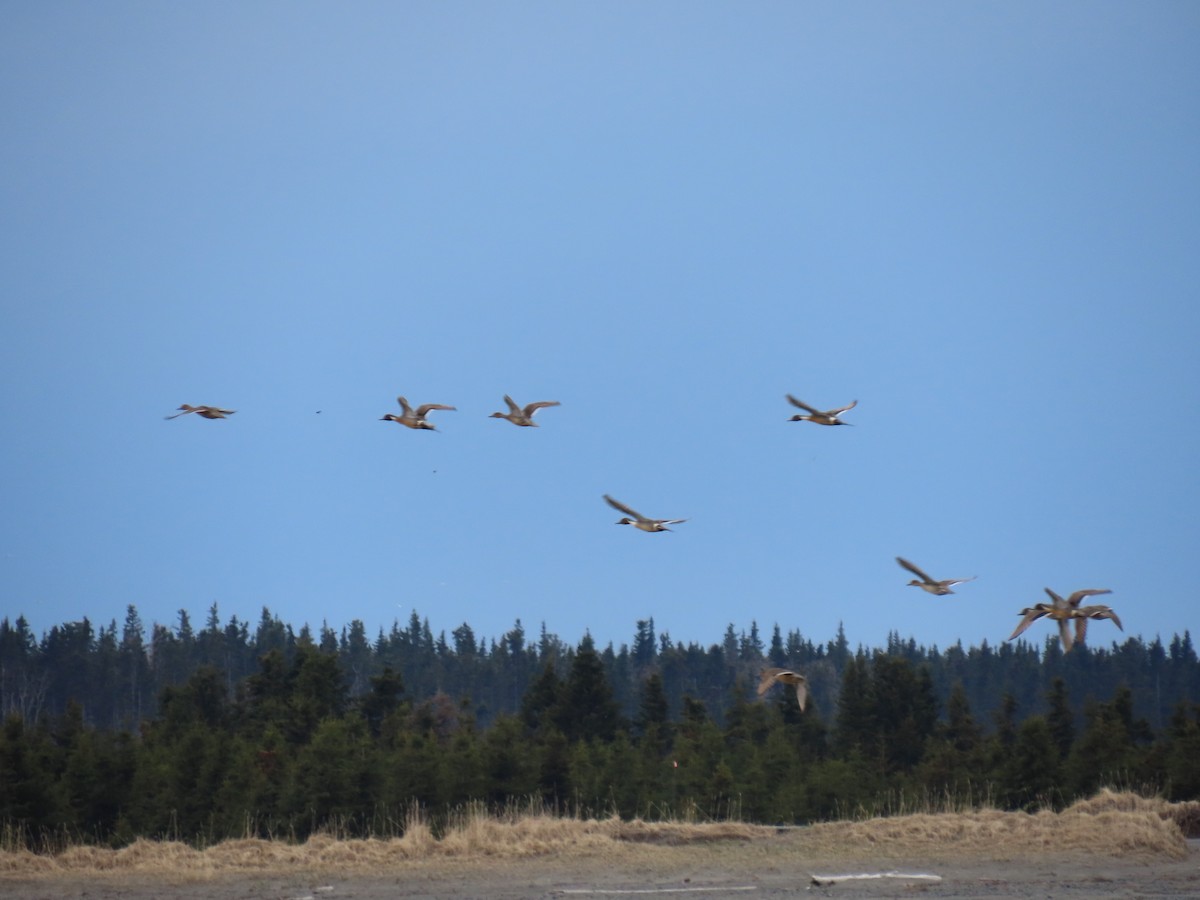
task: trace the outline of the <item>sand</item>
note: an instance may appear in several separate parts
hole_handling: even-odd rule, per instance
[[[439,841],[421,823],[412,823],[402,838],[343,841],[321,834],[302,844],[256,840],[226,841],[202,851],[179,843],[140,840],[118,850],[76,845],[55,855],[36,855],[25,850],[0,851],[0,896],[36,900],[182,900],[254,898],[296,900],[412,898],[675,897],[912,897],[1113,898],[1200,897],[1200,840],[1186,838],[1196,820],[1192,808],[1104,792],[1064,811],[1031,814],[983,810],[954,814],[917,814],[789,828],[728,823],[698,824],[576,820],[533,815],[497,820],[485,814],[466,816]]]
[[[451,859],[413,861],[385,872],[341,871],[334,865],[292,871],[187,873],[100,871],[84,877],[68,873],[0,876],[0,896],[36,900],[83,898],[90,900],[234,900],[241,897],[292,900],[415,898],[669,897],[810,897],[1115,898],[1200,897],[1200,842],[1190,841],[1185,857],[1153,853],[1036,853],[1008,859],[1005,854],[874,853],[868,852],[808,857],[792,835],[782,834],[775,841],[675,847],[633,847],[613,857],[554,855],[523,859]],[[830,886],[815,886],[812,875],[836,876],[887,873],[921,875],[921,879],[894,877],[840,881]]]

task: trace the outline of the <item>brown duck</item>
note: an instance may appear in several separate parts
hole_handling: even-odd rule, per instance
[[[848,405],[840,408],[823,411],[818,410],[789,394],[785,397],[793,405],[807,412],[807,415],[799,414],[792,416],[788,421],[808,421],[821,425],[831,426],[852,424],[840,420],[839,415],[857,406],[857,400],[853,401]]]
[[[182,411],[166,417],[167,421],[190,413],[194,413],[206,419],[223,419],[237,411],[207,405],[193,406],[188,404],[184,404],[177,408]]]
[[[539,401],[528,404],[523,407],[518,406],[508,395],[504,395],[504,399],[509,409],[509,413],[499,412],[493,413],[488,417],[506,419],[516,425],[524,427],[538,427],[538,423],[532,419],[538,409],[561,405],[560,401]]]
[[[763,670],[757,690],[759,697],[763,696],[776,682],[786,684],[794,687],[800,711],[804,712],[808,693],[806,677],[791,670],[774,667],[770,667]]]
[[[652,519],[644,516],[606,494],[602,497],[610,506],[626,515],[615,523],[621,525],[631,525],[645,532],[655,532],[672,531],[667,525],[682,523],[687,519]]]
[[[910,562],[897,556],[896,561],[905,569],[918,577],[908,582],[908,586],[917,586],[934,595],[942,596],[954,593],[951,589],[952,585],[973,581],[977,576],[965,579],[950,579],[939,581],[934,580],[923,571]]]
[[[433,410],[444,410],[455,411],[456,407],[433,403],[421,405],[414,410],[409,404],[405,397],[399,396],[397,400],[402,410],[402,415],[387,414],[381,417],[381,421],[393,421],[413,429],[422,430],[437,430],[434,425],[426,420],[426,415]]]
[[[1085,589],[1074,592],[1065,600],[1049,588],[1043,588],[1053,602],[1036,604],[1020,611],[1022,620],[1007,640],[1013,640],[1021,634],[1036,620],[1045,616],[1058,623],[1060,641],[1065,652],[1069,652],[1075,641],[1082,642],[1086,635],[1088,618],[1112,618],[1121,630],[1120,622],[1109,607],[1100,605],[1085,607],[1080,607],[1081,601],[1086,597],[1112,593],[1110,589]],[[1070,620],[1075,620],[1075,633],[1073,638],[1070,626]]]

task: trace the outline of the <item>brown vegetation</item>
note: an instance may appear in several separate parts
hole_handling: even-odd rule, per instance
[[[1098,814],[1109,812],[1127,812],[1150,813],[1175,824],[1186,838],[1200,838],[1200,801],[1169,802],[1157,796],[1147,797],[1131,791],[1117,792],[1104,787],[1091,798],[1077,801],[1068,808],[1067,812]]]
[[[699,843],[765,858],[779,851],[795,858],[834,860],[869,856],[876,858],[975,856],[984,859],[1010,859],[1040,853],[1179,858],[1186,856],[1186,842],[1177,819],[1195,820],[1195,804],[1178,804],[1105,790],[1058,813],[1047,810],[1035,814],[984,809],[952,813],[922,813],[785,828],[729,822],[657,822],[563,818],[531,811],[491,815],[481,804],[468,806],[452,815],[438,838],[422,815],[410,813],[402,836],[383,839],[342,839],[323,832],[302,843],[256,839],[228,840],[200,850],[179,842],[138,840],[119,850],[76,844],[57,853],[38,854],[19,846],[0,849],[0,877],[87,876],[104,874],[157,875],[169,880],[202,880],[225,874],[295,871],[355,873],[388,871],[419,865],[550,856],[649,862],[661,854]]]

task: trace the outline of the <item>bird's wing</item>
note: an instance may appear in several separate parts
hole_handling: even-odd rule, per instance
[[[770,667],[763,670],[760,676],[760,681],[757,690],[758,695],[761,696],[772,687],[778,675],[786,670],[774,667]]]
[[[1012,640],[1024,632],[1032,623],[1046,614],[1046,610],[1040,608],[1036,606],[1022,610],[1024,616],[1022,620],[1007,640]]]
[[[1103,605],[1096,605],[1083,607],[1076,611],[1076,618],[1081,620],[1086,619],[1111,619],[1122,632],[1123,628],[1117,615],[1110,607]]]
[[[1056,608],[1064,606],[1066,602],[1063,598],[1047,587],[1048,588],[1044,588],[1045,593],[1050,597],[1053,603]]]
[[[840,408],[827,411],[825,414],[834,417],[853,408],[857,405],[857,400],[853,400],[849,405]]]
[[[209,410],[218,414],[225,416],[234,414],[237,410],[222,409],[224,408],[209,407]]]
[[[539,401],[526,405],[524,408],[524,414],[528,417],[532,417],[538,409],[561,405],[560,401]]]
[[[808,691],[807,686],[807,679],[801,676],[801,680],[797,681],[795,685],[795,690],[799,708],[802,713],[805,709]]]
[[[406,416],[412,416],[413,411],[407,400],[404,396],[398,396],[397,401],[402,410],[402,414]]]
[[[625,514],[641,521],[645,521],[645,517],[606,494],[602,496],[610,506]]]
[[[196,408],[190,407],[181,411],[168,416],[164,417],[165,419],[170,420],[181,416],[189,413],[196,412]]]
[[[456,407],[440,404],[430,403],[419,406],[416,411],[417,417],[424,417],[430,410],[446,410],[455,411]]]
[[[520,415],[522,412],[521,408],[514,402],[510,396],[504,395],[503,399],[507,405],[511,414],[516,415]]]
[[[796,398],[793,395],[787,394],[786,397],[791,404],[808,412],[815,415],[820,414],[819,411]]]
[[[687,521],[687,519],[669,519],[667,520],[655,520],[660,524],[666,525],[673,524],[678,524],[683,523]]]
[[[1075,617],[1075,629],[1074,638],[1076,642],[1081,644],[1085,643],[1087,630],[1088,616]]]
[[[1065,652],[1070,650],[1072,646],[1072,637],[1068,619],[1064,618],[1058,620],[1060,638]]]
[[[921,580],[927,583],[934,583],[930,576],[910,562],[900,557],[896,557],[896,560],[901,566],[917,576]]]
[[[953,585],[970,582],[971,581],[976,580],[977,576],[973,576],[963,579],[949,580],[941,583],[949,585]]]
[[[1083,598],[1091,596],[1109,594],[1113,592],[1109,589],[1083,589],[1073,593],[1068,597],[1066,602],[1073,607],[1078,607]]]

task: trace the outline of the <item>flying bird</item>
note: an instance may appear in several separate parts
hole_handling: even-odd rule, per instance
[[[1123,627],[1116,613],[1108,605],[1096,604],[1098,605],[1082,606],[1073,611],[1072,618],[1075,625],[1075,642],[1081,644],[1085,642],[1088,621],[1095,619],[1111,619],[1119,630],[1123,631]]]
[[[538,409],[561,405],[559,401],[541,401],[528,404],[522,408],[515,403],[508,395],[504,395],[504,399],[509,409],[509,413],[499,412],[492,413],[489,417],[506,419],[516,425],[524,427],[538,427],[538,423],[532,420]]]
[[[1069,652],[1074,643],[1084,643],[1088,620],[1110,618],[1123,631],[1119,619],[1110,607],[1102,605],[1080,607],[1081,601],[1086,597],[1108,594],[1113,591],[1106,589],[1085,589],[1074,592],[1065,600],[1049,588],[1043,588],[1053,602],[1036,604],[1020,611],[1022,620],[1007,640],[1012,640],[1021,634],[1037,619],[1046,617],[1058,623],[1060,641],[1065,652]],[[1070,623],[1073,619],[1075,624],[1072,637]]]
[[[381,421],[393,421],[413,429],[422,430],[437,430],[434,425],[428,422],[425,417],[432,410],[444,410],[455,411],[456,407],[433,403],[421,405],[414,411],[404,396],[399,396],[397,400],[402,410],[402,415],[387,414],[381,417]]]
[[[1030,607],[1026,607],[1017,613],[1023,618],[1007,640],[1013,640],[1025,631],[1035,621],[1043,617],[1048,617],[1058,622],[1061,641],[1065,650],[1070,650],[1072,639],[1067,622],[1070,612],[1067,608],[1059,609],[1053,605],[1039,602]]]
[[[173,419],[191,413],[195,413],[204,418],[209,419],[222,419],[237,412],[235,411],[206,405],[194,406],[188,404],[184,404],[177,408],[181,411],[164,418],[168,420]]]
[[[965,579],[951,579],[936,581],[912,563],[900,557],[896,557],[896,561],[906,569],[918,578],[908,582],[908,586],[917,586],[934,595],[942,596],[955,593],[950,589],[952,585],[973,581],[977,576]]]
[[[610,506],[626,515],[615,523],[621,525],[630,525],[647,532],[660,532],[673,530],[664,526],[685,522],[687,519],[650,519],[640,514],[606,494],[602,497]]]
[[[824,411],[817,410],[788,393],[787,400],[794,406],[806,411],[808,415],[796,414],[788,421],[808,421],[821,425],[831,426],[852,424],[840,420],[839,415],[857,406],[857,400],[853,401],[848,405],[840,408]]]
[[[794,686],[799,708],[802,713],[805,709],[808,691],[806,677],[791,670],[774,667],[770,667],[763,670],[757,690],[758,696],[762,696],[777,682]]]

